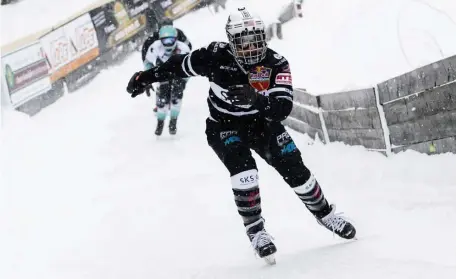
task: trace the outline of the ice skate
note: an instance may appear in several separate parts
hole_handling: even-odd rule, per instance
[[[318,223],[334,233],[345,239],[351,239],[355,238],[356,230],[353,225],[342,217],[341,214],[335,214],[336,207],[334,204],[330,204],[331,212],[324,217],[320,219],[316,218]]]
[[[264,259],[267,263],[272,265],[276,263],[274,254],[276,253],[277,249],[275,245],[272,241],[272,236],[268,234],[264,228],[264,224],[262,220],[260,220],[250,225],[246,226],[247,234],[256,253],[259,257]]]
[[[177,128],[176,126],[177,122],[177,118],[171,118],[169,124],[169,132],[171,135],[175,135],[177,132]]]
[[[162,134],[164,126],[164,120],[158,120],[157,122],[157,126],[155,132],[156,135],[159,136]]]

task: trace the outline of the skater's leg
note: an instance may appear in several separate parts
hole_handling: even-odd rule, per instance
[[[185,80],[174,80],[173,82],[171,96],[170,117],[169,130],[171,134],[175,134],[177,130],[177,120],[180,113],[181,105],[182,105],[183,91],[185,87]]]
[[[156,114],[158,110],[159,98],[159,87],[157,87],[155,97],[155,106],[153,110]]]
[[[300,152],[291,137],[286,131],[284,127],[281,123],[275,123],[265,123],[264,128],[260,130],[265,134],[261,137],[256,137],[256,141],[251,144],[256,153],[260,155],[265,161],[276,169],[281,175],[286,182],[295,192],[311,213],[318,217],[322,217],[329,213],[331,209],[318,183],[310,171],[303,163]]]
[[[208,143],[225,166],[230,173],[232,189],[235,197],[235,201],[243,221],[246,226],[255,222],[261,219],[261,211],[258,181],[258,175],[256,163],[247,145],[241,139],[241,131],[230,128],[208,119],[207,122],[206,132]]]
[[[170,85],[167,83],[161,83],[157,91],[157,99],[156,103],[157,105],[157,119],[160,120],[165,120],[166,118],[167,113],[168,105],[170,101]]]
[[[170,117],[173,119],[177,119],[180,113],[181,106],[183,97],[183,93],[185,86],[185,82],[187,81],[181,80],[175,80],[174,82],[173,80],[173,85],[171,95],[171,102]]]
[[[299,150],[296,146],[293,140],[281,123],[269,123],[266,128],[266,136],[262,138],[268,142],[256,144],[260,147],[256,151],[259,155],[265,158],[269,164],[273,166],[281,175],[286,182],[294,191],[310,212],[320,221],[333,216],[334,211],[334,207],[330,205],[324,195],[319,183],[309,169],[304,164]],[[351,224],[343,220],[339,220],[340,224],[340,229],[337,233],[341,236],[346,238],[350,238],[354,236],[354,229]],[[267,147],[262,149],[261,147]]]
[[[209,144],[230,173],[232,189],[236,206],[246,228],[247,235],[260,256],[265,257],[276,252],[276,248],[264,228],[264,220],[262,217],[260,191],[259,191],[257,167],[248,145],[244,140],[242,131],[225,126],[207,118],[206,136]]]
[[[169,85],[165,83],[166,84],[160,84],[160,85],[157,91],[157,110],[156,114],[157,120],[157,125],[155,133],[157,135],[161,135],[163,130],[164,124],[165,118],[166,120],[167,110],[167,104],[169,103],[170,97],[170,89]]]

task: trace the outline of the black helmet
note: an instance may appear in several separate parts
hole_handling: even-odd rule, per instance
[[[163,26],[169,25],[173,26],[173,20],[169,18],[163,18],[159,24],[159,28],[161,28]]]

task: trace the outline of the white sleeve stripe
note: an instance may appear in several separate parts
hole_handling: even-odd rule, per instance
[[[281,98],[286,99],[290,101],[294,101],[293,100],[291,97],[287,96],[277,96],[273,98]]]
[[[290,89],[282,87],[277,87],[267,90],[267,94],[269,95],[270,93],[277,92],[282,91],[280,92],[289,93],[287,94],[292,95],[292,91]]]
[[[195,76],[199,75],[193,70],[191,63],[191,54],[193,53],[189,53],[187,61],[187,64],[190,71],[194,76]]]
[[[182,69],[184,72],[188,77],[191,76],[186,70],[185,67],[185,62],[188,57],[188,56],[189,55],[185,56],[183,60],[181,65]]]

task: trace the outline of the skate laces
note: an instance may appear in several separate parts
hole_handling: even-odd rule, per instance
[[[343,212],[337,213],[335,214],[331,212],[328,216],[326,216],[320,220],[325,224],[325,225],[332,229],[332,231],[342,232],[342,231],[347,223],[347,221],[342,217]]]
[[[264,230],[259,230],[254,236],[251,242],[252,242],[252,247],[256,249],[264,246],[270,243],[273,238],[271,235]]]
[[[342,232],[342,231],[347,223],[346,218],[342,216],[344,212],[336,213],[335,214],[336,207],[335,205],[331,205],[331,212],[326,216],[320,219],[320,220],[324,225],[332,230],[334,235],[334,232]]]

